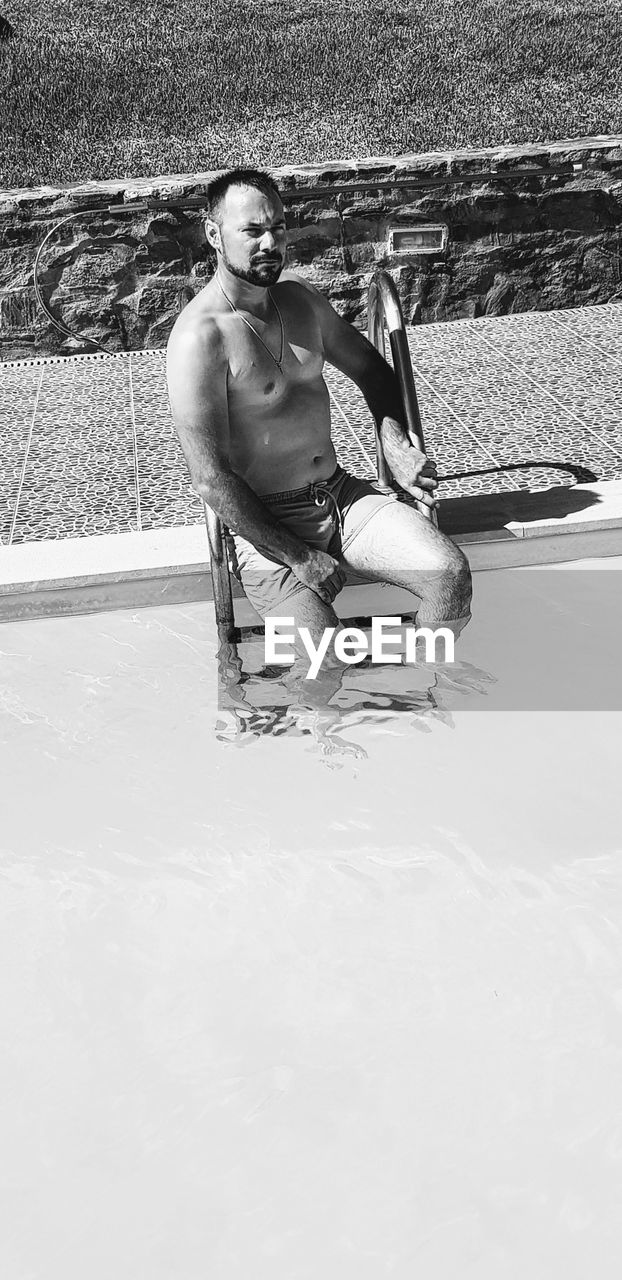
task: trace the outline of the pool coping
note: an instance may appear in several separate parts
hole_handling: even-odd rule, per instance
[[[213,601],[205,523],[163,529],[23,543],[0,548],[0,622],[196,601]],[[480,499],[452,499],[440,503],[440,524],[464,550],[474,572],[622,554],[622,480],[571,486],[573,498],[586,501],[582,509],[556,517],[502,521],[503,494]],[[400,607],[394,589],[382,589],[377,583],[344,587],[338,612],[345,617],[368,611],[387,612]],[[240,625],[252,625],[259,621],[236,581],[232,579],[236,619]],[[473,528],[486,507],[493,527]],[[382,596],[381,607],[370,606],[371,593]],[[471,517],[463,519],[466,503]]]

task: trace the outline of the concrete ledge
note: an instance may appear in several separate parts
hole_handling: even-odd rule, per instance
[[[22,544],[0,549],[0,622],[198,601],[213,601],[204,523],[170,529]],[[451,532],[456,542],[464,548],[473,572],[567,562],[588,557],[604,557],[622,554],[622,481],[572,487],[574,495],[585,492],[586,506],[560,517],[501,524],[496,528]],[[413,597],[402,589],[357,581],[346,586],[338,598],[337,611],[341,617],[409,611]],[[246,600],[237,581],[232,579],[236,620],[240,626],[257,625],[261,620]],[[452,523],[458,522],[460,500],[453,501]],[[441,525],[447,528],[441,504]]]
[[[569,533],[611,529],[617,528],[622,520],[622,481],[617,480],[608,482],[573,485],[571,490],[574,497],[584,494],[587,500],[585,507],[562,516],[532,519],[523,518],[521,528],[523,537],[528,538],[547,536],[553,532]]]
[[[39,584],[28,590],[18,589],[6,594],[0,589],[0,622],[30,620],[40,618],[69,616],[157,606],[163,604],[176,604],[202,600],[211,600],[211,578],[208,571],[188,573],[177,571],[174,576],[140,577],[76,584],[53,584],[42,588]]]
[[[202,523],[183,527],[80,538],[57,539],[17,544],[0,549],[0,590],[13,587],[22,590],[27,583],[32,587],[64,583],[77,585],[110,575],[117,576],[149,575],[150,571],[166,569],[172,573],[183,571],[189,566],[201,566],[208,570],[206,526]]]
[[[622,134],[608,134],[581,136],[539,143],[499,144],[491,147],[447,149],[439,151],[371,156],[296,165],[264,166],[287,189],[292,186],[311,187],[323,182],[367,180],[384,176],[422,174],[453,174],[491,163],[502,170],[513,171],[529,163],[586,162],[596,159],[615,171],[622,165]],[[167,173],[147,177],[92,181],[54,186],[49,185],[27,188],[9,188],[0,190],[0,213],[50,207],[60,213],[82,207],[116,202],[120,204],[152,198],[166,200],[204,194],[208,184],[222,169],[175,174]]]

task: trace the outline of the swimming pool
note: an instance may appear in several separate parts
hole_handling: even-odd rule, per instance
[[[203,1280],[413,1277],[459,1278],[618,1276],[622,1254],[618,1224],[622,1166],[622,873],[618,791],[622,701],[618,668],[622,556],[565,566],[476,574],[473,622],[460,639],[452,677],[403,669],[348,672],[323,742],[311,722],[288,726],[264,710],[278,705],[278,682],[262,679],[258,636],[245,641],[246,692],[264,708],[245,730],[219,706],[212,611],[203,603],[6,623],[0,630],[2,711],[0,741],[5,789],[1,849],[3,1006],[7,1049],[2,1068],[6,1275],[16,1278]]]

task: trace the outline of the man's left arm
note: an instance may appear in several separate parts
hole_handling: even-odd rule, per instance
[[[438,485],[435,463],[410,441],[404,419],[403,405],[397,377],[390,366],[361,332],[340,317],[325,297],[311,286],[318,315],[320,319],[325,358],[354,382],[362,392],[377,425],[385,456],[391,472],[398,485],[427,507],[437,508],[438,500],[433,494]]]

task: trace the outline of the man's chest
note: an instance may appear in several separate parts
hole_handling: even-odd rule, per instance
[[[267,343],[250,333],[239,338],[229,356],[227,391],[230,410],[252,407],[259,410],[269,409],[298,396],[303,397],[324,386],[322,375],[324,364],[324,353],[320,342],[302,338],[296,342],[296,334],[283,340],[282,347],[271,333]]]

